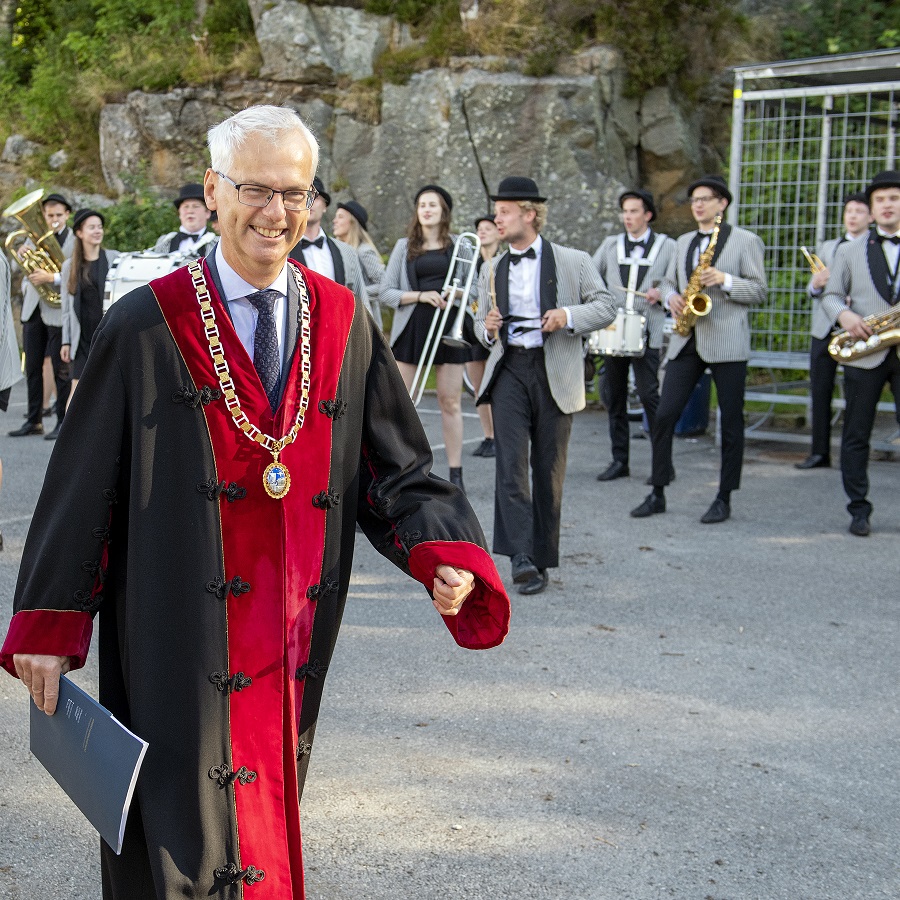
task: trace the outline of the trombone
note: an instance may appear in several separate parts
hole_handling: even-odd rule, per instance
[[[447,302],[443,309],[435,309],[409,393],[416,407],[421,401],[430,372],[441,342],[451,347],[464,348],[470,346],[462,336],[463,323],[469,303],[469,299],[480,254],[480,240],[476,233],[466,232],[459,235],[455,243],[441,295]],[[444,336],[444,331],[458,298],[459,304],[457,314],[450,332]]]

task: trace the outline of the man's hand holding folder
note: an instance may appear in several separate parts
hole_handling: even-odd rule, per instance
[[[61,674],[66,673],[70,670],[70,658],[66,657],[32,654],[15,654],[13,660],[17,675],[29,691],[37,707],[48,715],[53,715],[56,709],[59,695],[59,681]]]

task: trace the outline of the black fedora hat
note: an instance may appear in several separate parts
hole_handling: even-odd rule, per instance
[[[313,180],[313,187],[323,199],[325,202],[327,208],[331,203],[331,195],[326,191],[323,183],[319,177],[315,176]]]
[[[449,192],[440,186],[433,184],[429,184],[422,187],[416,192],[413,205],[417,205],[418,201],[422,194],[429,192],[437,193],[443,199],[446,204],[448,209],[452,211],[453,205],[453,199]]]
[[[41,204],[42,208],[50,203],[56,203],[64,206],[70,214],[72,211],[72,207],[68,200],[62,195],[58,193],[52,193],[42,199]]]
[[[657,213],[653,196],[649,191],[638,189],[629,189],[622,193],[619,198],[619,203],[620,209],[623,208],[624,201],[629,198],[637,199],[642,201],[646,211],[650,213],[651,217],[650,221],[653,222],[657,218]]]
[[[873,192],[879,189],[886,188],[900,188],[900,172],[890,170],[881,172],[875,175],[871,183],[865,188],[865,195],[870,206],[871,204],[871,197]]]
[[[181,204],[187,200],[197,200],[205,204],[205,198],[203,185],[196,183],[189,183],[181,186],[178,197],[172,202],[176,209],[179,209]]]
[[[546,197],[541,196],[535,181],[529,178],[521,176],[508,176],[501,181],[496,195],[491,195],[490,199],[494,201],[504,200],[515,201],[529,201],[541,203],[546,202]]]
[[[729,205],[732,201],[733,197],[724,178],[719,175],[705,175],[690,184],[687,189],[687,196],[690,197],[694,190],[698,187],[704,186],[709,188],[726,200]]]
[[[88,208],[80,209],[75,213],[72,226],[73,231],[77,231],[82,224],[93,215],[100,219],[103,226],[105,226],[105,217],[98,211]]]
[[[345,210],[358,221],[363,230],[367,228],[368,216],[366,209],[361,204],[354,200],[350,200],[345,202],[339,202],[336,208]]]
[[[855,192],[847,195],[843,201],[843,206],[845,207],[852,202],[857,202],[869,206],[869,199],[865,192]]]
[[[479,225],[482,221],[488,221],[494,224],[495,222],[495,216],[492,214],[486,214],[476,218],[474,221],[474,227],[477,229]]]

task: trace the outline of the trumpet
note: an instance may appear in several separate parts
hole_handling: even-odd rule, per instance
[[[810,252],[807,247],[801,245],[800,249],[810,267],[813,276],[827,267],[825,265],[817,254]]]
[[[462,336],[463,323],[467,310],[481,245],[477,233],[463,232],[456,240],[441,295],[447,300],[444,309],[435,309],[422,352],[410,389],[410,396],[417,407],[422,398],[430,371],[441,343],[458,348],[465,348],[469,346]],[[443,334],[457,299],[460,304],[450,333]]]
[[[30,274],[38,270],[43,270],[55,275],[60,272],[65,259],[54,231],[47,226],[41,213],[40,201],[43,196],[43,190],[39,189],[28,194],[8,207],[3,212],[3,216],[15,217],[24,227],[9,234],[5,241],[5,247],[26,273]],[[51,285],[42,284],[35,287],[42,299],[54,308],[59,308],[61,304],[60,295]],[[12,248],[13,243],[20,237],[30,240],[33,245],[22,250]]]

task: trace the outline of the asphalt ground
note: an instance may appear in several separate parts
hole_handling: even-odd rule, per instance
[[[511,633],[502,647],[480,653],[457,648],[421,588],[384,561],[360,537],[344,625],[329,676],[302,810],[308,889],[310,900],[513,898],[795,900],[900,897],[900,818],[898,697],[900,462],[871,462],[872,536],[852,538],[837,470],[795,471],[805,446],[750,442],[747,448],[743,490],[733,496],[731,521],[710,527],[697,521],[715,495],[719,456],[711,437],[676,441],[677,480],[667,493],[669,512],[643,521],[627,516],[648,492],[649,442],[632,440],[631,477],[604,484],[594,478],[610,459],[605,414],[590,410],[575,417],[564,499],[561,564],[545,593],[529,598],[514,593]],[[0,898],[99,898],[98,838],[28,751],[27,696],[17,681],[0,676]],[[26,531],[52,445],[37,438],[6,438],[22,421],[25,385],[19,384],[2,423],[0,521],[6,547],[0,555],[1,624],[5,630]],[[493,515],[494,462],[468,456],[480,439],[477,417],[467,404],[464,483],[489,536]],[[447,473],[433,397],[422,417],[436,451],[436,472]],[[96,693],[94,658],[75,680]],[[246,895],[266,897],[263,882]],[[508,580],[508,560],[496,559]]]

